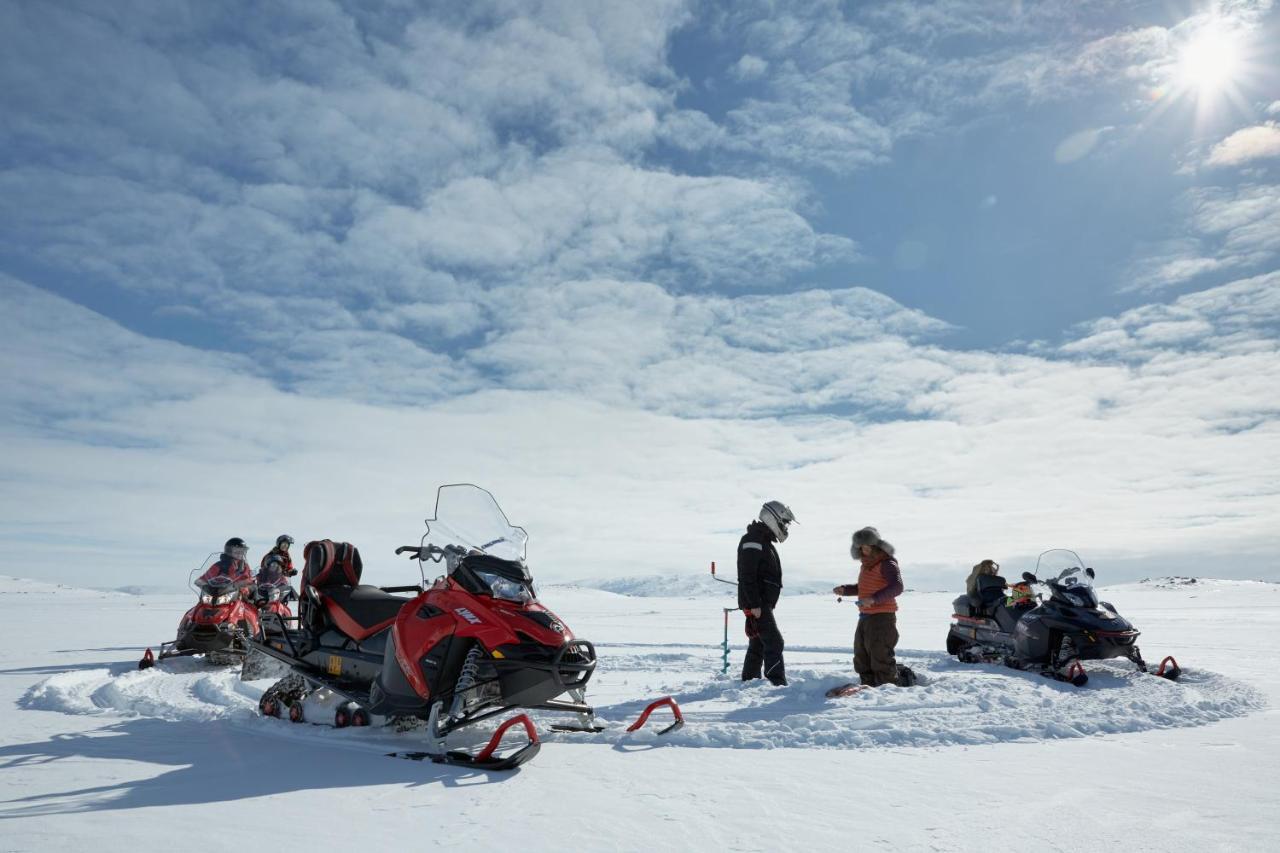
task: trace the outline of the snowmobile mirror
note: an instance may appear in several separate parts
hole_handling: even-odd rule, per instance
[[[1094,579],[1096,576],[1094,571],[1092,567],[1087,567],[1085,570],[1086,575],[1091,579]]]
[[[1035,576],[1031,573],[1027,571],[1023,571],[1022,576],[1023,580],[1028,583],[1036,583],[1038,582]]]

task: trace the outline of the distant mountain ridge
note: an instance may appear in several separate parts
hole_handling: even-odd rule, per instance
[[[708,597],[715,596],[736,597],[736,586],[715,579],[709,574],[677,574],[673,573],[613,578],[584,579],[570,582],[553,584],[549,586],[572,587],[599,590],[632,597]],[[783,595],[819,594],[830,594],[834,583],[809,579],[788,580],[784,578]],[[734,580],[732,574],[724,580]]]

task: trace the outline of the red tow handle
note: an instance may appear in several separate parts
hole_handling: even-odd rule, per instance
[[[664,734],[680,727],[684,724],[684,719],[677,703],[671,696],[666,696],[649,704],[644,710],[635,723],[628,727],[627,732],[633,732],[644,726],[652,712],[661,706],[670,706],[676,721],[672,724],[658,733]]]
[[[498,727],[483,750],[475,756],[475,760],[482,762],[487,760],[493,755],[505,733],[512,727],[518,723],[522,723],[531,743],[539,743],[537,732],[533,722],[527,714],[523,713],[506,720]]]
[[[148,647],[139,663],[139,669],[146,669],[152,667],[154,664],[154,657],[151,649]]]

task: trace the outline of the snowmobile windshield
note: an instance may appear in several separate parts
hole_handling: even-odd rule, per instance
[[[273,583],[261,582],[257,584],[257,595],[259,599],[270,602],[283,600],[288,597],[291,591],[290,585],[286,582],[277,582]]]
[[[1093,579],[1076,553],[1062,548],[1042,553],[1037,564],[1037,576],[1049,585],[1055,596],[1072,605],[1088,608],[1098,607],[1098,599],[1093,586]]]
[[[1084,573],[1084,565],[1079,556],[1073,551],[1065,549],[1053,549],[1041,553],[1037,561],[1035,573],[1036,577],[1043,581],[1055,579],[1069,572],[1077,570],[1082,574]]]
[[[450,575],[471,592],[517,603],[527,603],[536,599],[536,592],[524,561],[527,535],[523,528],[512,526],[490,492],[473,485],[446,485],[439,489],[435,518],[427,520],[428,531],[422,543],[453,552],[447,556]]]
[[[459,547],[468,552],[478,552],[507,561],[524,561],[526,552],[527,534],[523,528],[511,525],[496,500],[490,492],[472,484],[444,485],[438,489],[435,516],[426,521],[428,530],[422,545],[434,545],[441,548],[452,546]]]

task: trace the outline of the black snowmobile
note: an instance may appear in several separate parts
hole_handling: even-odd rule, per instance
[[[978,595],[963,595],[954,600],[951,626],[946,641],[946,651],[966,663],[999,661],[1012,668],[1033,671],[1082,687],[1089,680],[1081,661],[1127,658],[1142,672],[1149,671],[1136,643],[1140,633],[1107,602],[1100,602],[1093,586],[1094,569],[1085,567],[1076,553],[1063,549],[1054,549],[1040,554],[1035,573],[1023,572],[1023,581],[1029,585],[1044,585],[1049,591],[1048,601],[1038,596],[1017,601],[1004,598],[1002,580],[994,576],[978,576]],[[1155,674],[1175,681],[1182,672],[1171,656],[1164,659]]]

